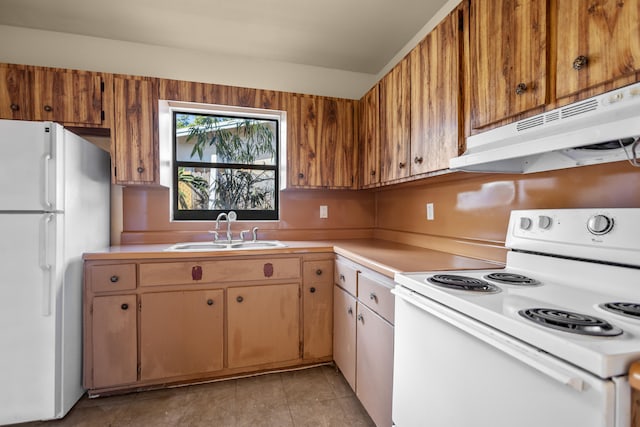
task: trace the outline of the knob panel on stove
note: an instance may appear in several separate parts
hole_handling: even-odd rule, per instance
[[[589,232],[595,235],[602,235],[608,233],[613,228],[614,224],[614,219],[607,216],[601,214],[590,217],[587,223],[587,228]]]

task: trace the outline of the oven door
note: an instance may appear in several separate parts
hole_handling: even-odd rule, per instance
[[[466,427],[470,426],[517,427],[559,426],[568,427],[622,427],[615,420],[615,400],[616,388],[613,381],[603,380],[551,356],[531,346],[401,286],[397,286],[393,291],[396,296],[395,318],[393,402],[393,422],[399,427],[427,426]]]

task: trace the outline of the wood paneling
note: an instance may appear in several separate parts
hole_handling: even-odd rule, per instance
[[[471,85],[472,89],[472,128],[479,128],[500,120],[544,105],[547,99],[546,77],[547,69],[547,0],[522,1],[518,0],[478,0],[471,2],[471,46],[470,61],[472,65]],[[522,91],[518,90],[518,85],[524,85]]]
[[[456,10],[444,19],[410,54],[411,73],[411,128],[410,132],[411,144],[411,174],[414,175],[448,168],[450,158],[457,157],[464,142],[462,136],[462,127],[463,123],[461,99],[462,95],[460,82],[462,58],[462,33],[461,22],[463,10]]]
[[[115,182],[119,184],[154,184],[157,176],[157,105],[158,97],[154,82],[150,80],[144,80],[116,77],[114,81],[115,91],[115,116],[112,159],[114,168]]]
[[[381,179],[382,183],[409,176],[410,171],[409,161],[410,151],[410,118],[411,90],[409,57],[406,57],[380,81],[380,113]]]
[[[558,97],[563,97],[584,89],[592,87],[638,71],[640,67],[640,1],[636,0],[617,1],[613,0],[557,0],[557,17],[556,22],[557,40],[556,90]],[[573,68],[574,61],[582,55],[588,62],[578,70]]]
[[[371,88],[359,102],[359,138],[360,144],[359,148],[362,158],[361,176],[362,186],[370,186],[379,183],[380,179],[380,129],[379,86],[378,84]]]

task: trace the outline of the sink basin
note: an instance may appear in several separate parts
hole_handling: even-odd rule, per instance
[[[261,241],[232,241],[231,243],[209,242],[202,242],[180,243],[174,245],[164,250],[166,251],[214,251],[237,250],[263,249],[270,248],[286,247],[286,245],[278,241]]]

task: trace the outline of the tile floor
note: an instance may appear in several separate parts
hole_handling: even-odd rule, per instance
[[[97,427],[104,426],[221,426],[281,427],[316,426],[338,427],[375,426],[342,376],[334,367],[326,365],[302,370],[271,374],[206,384],[91,399],[83,397],[63,420],[20,424],[20,427],[77,426]]]

